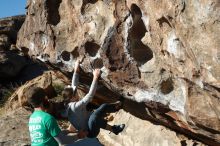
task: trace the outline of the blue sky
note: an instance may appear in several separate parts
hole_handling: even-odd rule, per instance
[[[25,14],[26,10],[25,11],[26,1],[28,0],[0,0],[0,18],[11,16],[23,14]]]

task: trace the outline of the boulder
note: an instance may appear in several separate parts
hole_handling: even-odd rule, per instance
[[[118,135],[114,135],[113,133],[109,134],[109,131],[103,130],[103,128],[98,136],[98,137],[101,143],[105,144],[107,146],[195,146],[193,145],[200,146],[205,146],[205,145],[198,141],[189,139],[184,136],[180,134],[176,134],[175,132],[168,129],[166,127],[157,125],[147,121],[139,118],[132,115],[128,112],[121,110],[112,116],[116,117],[114,118],[115,119],[109,123],[112,124],[118,124],[125,123],[126,125],[125,129],[122,133]]]
[[[0,19],[0,34],[4,34],[7,35],[11,43],[15,44],[17,39],[17,34],[23,23],[25,19],[25,15],[20,15],[16,16],[3,18]]]
[[[191,146],[195,145],[200,146],[206,146],[200,142],[186,138],[185,136],[174,131],[170,130],[164,126],[158,126],[158,123],[154,123],[147,121],[146,112],[143,105],[133,101],[125,99],[123,109],[115,113],[109,114],[109,124],[111,125],[124,123],[126,126],[123,132],[116,136],[108,131],[102,129],[98,137],[99,141],[92,139],[84,139],[72,144],[75,145],[84,145],[88,144],[96,146],[103,144],[107,146],[129,146],[134,145],[141,146],[146,145],[177,146],[187,145]],[[11,144],[18,143],[24,144],[24,143],[28,144],[30,140],[28,134],[27,123],[30,113],[27,102],[27,98],[25,96],[28,90],[33,87],[36,86],[44,88],[48,95],[54,92],[52,90],[48,90],[52,84],[52,88],[56,88],[59,93],[58,88],[61,88],[70,83],[63,73],[59,72],[54,72],[50,71],[37,78],[30,81],[24,85],[19,88],[11,97],[8,102],[6,107],[7,111],[5,116],[0,117],[1,125],[5,127],[3,136],[0,135],[0,144]],[[109,90],[104,87],[99,85],[93,101],[91,101],[95,104],[99,104],[105,102],[113,102],[112,98],[116,95]],[[82,97],[88,92],[88,86],[84,84],[80,84],[78,90]],[[68,124],[66,121],[62,120],[58,124],[63,128],[67,128]],[[23,136],[19,136],[16,134],[22,130],[18,126],[25,124],[24,129],[22,129]],[[52,96],[52,100],[57,102],[62,101],[62,97],[56,97]],[[52,104],[56,107],[53,107],[52,114],[58,109],[56,103]],[[81,80],[88,83],[89,81],[84,78],[84,75]],[[4,126],[8,122],[9,125]],[[6,135],[9,136],[6,139]],[[17,122],[12,122],[14,120]]]
[[[7,80],[17,76],[20,72],[25,66],[27,63],[25,57],[18,54],[14,52],[8,51],[0,51],[0,80]]]
[[[27,100],[27,91],[31,88],[36,87],[40,87],[44,89],[47,94],[48,98],[51,98],[55,96],[56,95],[54,89],[52,85],[52,72],[48,71],[49,72],[46,72],[42,75],[34,79],[29,81],[16,90],[9,99],[7,104],[7,110],[13,111],[20,107],[30,107],[30,106]]]
[[[27,63],[26,62],[25,58],[14,51],[13,52],[9,51],[11,49],[16,50],[16,47],[12,44],[16,44],[17,34],[23,23],[25,19],[25,16],[15,16],[13,17],[9,17],[0,19],[0,80],[8,80],[13,78],[19,74],[19,73]]]
[[[91,73],[94,66],[98,66],[102,71],[102,81],[104,85],[114,92],[136,102],[144,103],[146,113],[141,111],[143,115],[168,127],[175,130],[186,134],[190,137],[197,138],[207,144],[212,145],[220,145],[220,121],[219,117],[220,113],[219,103],[220,73],[219,58],[220,35],[220,9],[218,0],[202,0],[196,1],[174,0],[150,0],[146,1],[130,0],[111,1],[107,0],[100,1],[96,0],[43,0],[33,1],[29,0],[27,4],[27,15],[24,23],[18,34],[17,46],[22,50],[27,52],[31,56],[37,58],[43,61],[48,61],[64,71],[72,71],[75,60],[80,57],[82,64],[82,70],[86,73]],[[138,111],[132,114],[138,114]]]

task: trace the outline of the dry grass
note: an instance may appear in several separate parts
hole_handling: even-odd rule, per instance
[[[0,92],[0,116],[4,114],[5,112],[5,104],[9,98],[15,91],[18,87],[18,85],[11,85],[7,87],[1,87]]]

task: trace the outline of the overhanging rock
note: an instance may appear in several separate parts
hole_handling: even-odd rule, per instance
[[[129,99],[139,102],[144,102],[149,111],[148,115],[171,127],[179,127],[180,131],[192,134],[207,143],[215,145],[220,143],[220,110],[219,106],[220,88],[220,54],[219,50],[220,42],[220,13],[219,2],[211,0],[199,1],[187,1],[183,0],[169,1],[158,1],[150,0],[146,1],[130,0],[111,1],[107,0],[102,1],[96,0],[45,0],[31,1],[29,0],[27,4],[27,14],[26,19],[18,35],[17,46],[22,50],[26,51],[30,56],[35,57],[44,61],[48,61],[67,71],[72,71],[74,62],[77,58],[81,58],[82,62],[82,69],[87,73],[92,72],[92,67],[97,66],[102,69],[102,78],[106,86],[111,89]]]

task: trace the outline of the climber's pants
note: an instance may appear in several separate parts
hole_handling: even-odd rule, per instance
[[[104,118],[104,115],[105,117],[106,113],[110,113],[115,112],[118,110],[116,109],[114,104],[102,104],[99,108],[94,111],[91,115],[88,122],[88,131],[89,133],[87,137],[92,138],[96,137],[99,133],[100,132],[100,128],[101,128],[105,129],[107,124],[107,122]]]

